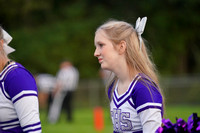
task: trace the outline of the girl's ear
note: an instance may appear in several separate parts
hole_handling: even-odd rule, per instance
[[[118,50],[120,55],[125,53],[127,46],[125,41],[123,39],[118,45]]]

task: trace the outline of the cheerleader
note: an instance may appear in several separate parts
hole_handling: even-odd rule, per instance
[[[25,133],[23,132],[30,133],[42,133],[40,120],[39,116],[38,95],[37,87],[34,78],[30,72],[20,64],[16,62],[9,59],[7,55],[15,50],[9,46],[8,47],[8,43],[12,40],[12,37],[5,31],[0,27],[0,83],[0,132],[3,133],[9,133],[13,132],[18,133]]]
[[[96,49],[93,55],[97,57],[102,69],[108,70],[114,73],[115,77],[111,81],[108,86],[108,96],[110,100],[110,112],[113,125],[114,133],[154,133],[161,125],[163,110],[163,97],[160,89],[155,67],[153,63],[150,59],[147,49],[141,36],[143,32],[146,23],[147,17],[141,18],[143,19],[138,18],[135,28],[130,24],[123,21],[111,20],[105,23],[99,27],[96,31],[94,40]]]

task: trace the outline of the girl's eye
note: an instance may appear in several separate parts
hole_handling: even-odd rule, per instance
[[[103,44],[99,44],[100,47],[103,47]]]

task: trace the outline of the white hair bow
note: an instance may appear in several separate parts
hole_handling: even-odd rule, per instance
[[[5,52],[7,55],[15,51],[16,50],[11,47],[9,46],[8,45],[12,39],[12,38],[6,31],[2,29],[3,33],[3,40],[4,38],[3,48]]]
[[[140,42],[139,41],[140,45],[140,49],[141,51],[142,43],[142,37],[141,36],[144,31],[145,25],[146,25],[147,17],[143,17],[141,20],[140,17],[139,17],[136,22],[136,24],[135,29],[138,35],[139,40]]]

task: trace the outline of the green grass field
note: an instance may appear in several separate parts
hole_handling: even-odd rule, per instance
[[[94,127],[93,109],[89,108],[87,109],[76,109],[74,113],[74,121],[71,123],[67,122],[65,119],[66,116],[63,112],[60,119],[58,123],[54,124],[49,124],[46,119],[46,112],[44,111],[40,111],[40,115],[42,124],[42,127],[43,133],[111,133],[112,131],[112,126],[110,118],[108,109],[105,109],[104,107],[104,129],[101,131],[96,131]],[[186,122],[188,118],[192,113],[198,113],[199,117],[200,115],[200,105],[172,105],[170,106],[166,106],[165,109],[165,118],[169,118],[173,123],[176,121],[176,117],[184,119]]]

